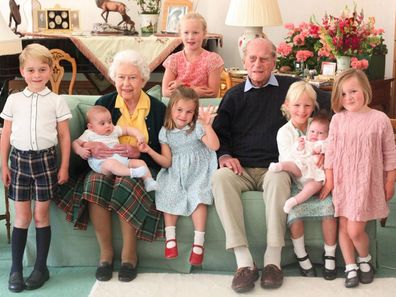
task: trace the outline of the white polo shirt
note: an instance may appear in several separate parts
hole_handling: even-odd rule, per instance
[[[26,88],[23,92],[16,93],[9,96],[0,117],[4,119],[12,122],[12,126],[10,140],[10,144],[14,147],[20,150],[42,150],[54,146],[58,143],[57,134],[57,123],[68,119],[72,117],[69,107],[63,97],[52,92],[47,87],[39,93],[34,93]]]

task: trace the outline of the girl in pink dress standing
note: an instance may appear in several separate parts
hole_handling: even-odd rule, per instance
[[[169,97],[174,89],[180,85],[184,85],[193,89],[201,97],[217,97],[220,86],[221,74],[224,64],[222,58],[216,53],[205,50],[202,46],[207,30],[207,24],[204,18],[198,13],[193,12],[185,15],[180,22],[180,35],[184,46],[183,50],[171,55],[165,60],[163,64],[165,71],[162,83],[162,96]]]
[[[372,94],[370,84],[364,72],[354,69],[348,69],[340,74],[335,81],[332,93],[332,109],[336,112],[331,121],[325,160],[326,181],[320,196],[325,197],[331,190],[333,194],[333,201],[335,209],[335,216],[339,218],[339,244],[346,264],[345,275],[345,287],[355,287],[360,283],[372,283],[374,276],[374,272],[369,249],[369,239],[365,229],[367,222],[376,219],[386,217],[389,212],[387,202],[393,197],[396,172],[396,152],[394,135],[389,118],[382,112],[372,109],[367,105],[371,102]],[[357,264],[355,258],[355,249],[358,255]]]

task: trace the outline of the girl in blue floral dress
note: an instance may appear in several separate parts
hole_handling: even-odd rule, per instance
[[[164,125],[159,134],[159,138],[161,145],[161,154],[157,153],[146,144],[141,144],[139,148],[143,152],[148,153],[162,168],[157,177],[158,189],[156,193],[156,205],[157,209],[164,212],[166,242],[165,243],[165,257],[170,259],[178,256],[176,237],[176,223],[179,216],[191,216],[194,227],[194,241],[189,261],[193,265],[202,265],[204,250],[204,241],[207,213],[207,206],[213,203],[210,185],[210,177],[217,168],[217,160],[215,152],[219,147],[219,140],[211,125],[216,110],[212,105],[205,109],[199,107],[199,98],[194,90],[180,85],[171,95],[166,112]]]

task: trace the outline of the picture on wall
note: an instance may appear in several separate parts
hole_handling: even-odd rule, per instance
[[[46,11],[44,10],[37,10],[36,18],[37,20],[37,30],[40,31],[46,30],[47,26],[47,22]]]
[[[161,31],[164,33],[178,33],[180,19],[186,14],[192,10],[192,2],[187,0],[170,0],[163,3],[162,12],[162,24]]]

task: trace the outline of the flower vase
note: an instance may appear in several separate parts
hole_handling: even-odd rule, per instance
[[[337,73],[338,73],[350,68],[351,57],[347,56],[338,56],[337,58],[336,56],[337,66]]]

